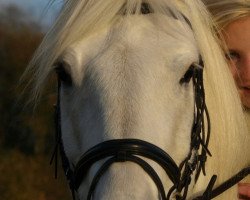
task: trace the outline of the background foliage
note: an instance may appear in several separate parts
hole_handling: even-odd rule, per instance
[[[49,166],[49,162],[53,149],[54,139],[53,116],[53,104],[55,101],[55,88],[48,88],[45,93],[44,97],[35,109],[31,106],[25,106],[25,100],[28,93],[22,94],[24,86],[20,85],[19,80],[33,53],[43,37],[42,28],[39,24],[31,20],[30,17],[14,6],[9,6],[1,9],[0,14],[0,175],[0,200],[31,200],[67,200],[71,199],[70,193],[65,179],[63,173],[59,170],[59,176],[58,180],[54,180],[53,167]],[[62,168],[59,164],[58,169]],[[55,86],[55,83],[49,85]]]

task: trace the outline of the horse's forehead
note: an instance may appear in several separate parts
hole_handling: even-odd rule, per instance
[[[139,41],[143,40],[146,38],[150,40],[146,41],[142,41],[145,47],[150,41],[151,38],[157,44],[156,37],[158,41],[165,40],[170,45],[172,41],[176,44],[180,43],[190,45],[190,43],[195,43],[193,33],[190,26],[184,21],[178,20],[174,18],[165,15],[155,14],[149,14],[147,15],[134,15],[122,17],[115,26],[107,27],[96,32],[91,35],[91,36],[84,39],[76,42],[69,47],[71,51],[72,50],[79,55],[90,54],[94,50],[97,54],[100,50],[104,50],[100,47],[106,48],[118,42],[124,41],[133,43]]]
[[[114,42],[115,45],[119,44],[123,45],[124,50],[129,50],[125,48],[134,49],[136,55],[145,54],[145,52],[151,53],[150,59],[159,59],[158,55],[164,55],[166,59],[176,60],[176,57],[186,55],[186,58],[191,56],[194,59],[191,55],[193,54],[198,55],[198,50],[197,45],[191,27],[184,21],[178,20],[172,17],[164,15],[155,15],[157,16],[151,15],[145,15],[133,16],[125,18],[122,23],[115,27],[114,33],[115,37]]]
[[[190,63],[197,59],[197,49],[193,33],[189,25],[182,21],[163,15],[156,16],[149,14],[151,15],[133,15],[122,18],[115,26],[100,30],[100,31],[93,34],[86,39],[77,42],[70,46],[64,53],[63,58],[73,69],[71,69],[72,74],[79,83],[81,82],[84,68],[91,62],[99,65],[103,65],[110,62],[114,59],[122,56],[125,57],[133,62],[142,62],[140,63],[150,62],[154,60],[160,61],[167,60],[172,63],[176,63],[182,65],[186,62]]]
[[[114,62],[118,64],[118,62],[124,62],[130,66],[138,65],[144,70],[147,66],[155,68],[157,65],[162,67],[168,65],[169,69],[184,65],[187,63],[191,64],[193,62],[197,60],[198,51],[194,37],[189,26],[184,26],[180,21],[173,18],[162,16],[162,20],[156,19],[149,16],[139,16],[137,17],[126,18],[124,22],[116,26],[110,33],[110,38],[108,48],[94,61],[98,65],[106,65],[106,63]]]

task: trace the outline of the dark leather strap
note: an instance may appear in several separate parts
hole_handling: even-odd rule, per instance
[[[171,157],[164,151],[158,147],[148,142],[136,139],[118,139],[116,140],[111,140],[103,142],[93,147],[84,154],[79,161],[76,166],[74,175],[75,179],[75,189],[77,190],[86,174],[90,167],[96,162],[100,160],[111,156],[122,157],[126,162],[130,155],[136,155],[145,157],[150,159],[158,163],[165,171],[175,186],[178,183],[180,178],[180,174],[179,170],[177,166]]]
[[[110,166],[112,164],[115,162],[124,162],[124,158],[127,161],[133,162],[139,165],[152,179],[157,187],[158,191],[159,191],[160,199],[165,200],[167,200],[165,193],[164,187],[158,175],[155,171],[147,162],[140,158],[136,156],[130,155],[126,155],[126,158],[123,157],[123,155],[118,155],[112,157],[105,162],[97,172],[91,183],[87,198],[87,200],[91,200],[92,196],[97,184],[104,173]]]
[[[209,191],[207,188],[206,190],[201,197],[200,195],[192,200],[209,200],[214,198],[218,196],[224,192],[238,183],[243,179],[250,174],[250,167],[248,167],[243,169],[239,172],[223,183],[214,189],[210,188]],[[214,177],[213,175],[212,179]]]
[[[75,195],[74,184],[75,180],[73,172],[71,169],[70,163],[66,155],[62,139],[61,124],[61,114],[60,103],[61,85],[61,81],[59,77],[58,75],[58,84],[57,99],[57,103],[55,106],[55,132],[56,136],[55,141],[56,141],[54,149],[50,162],[51,165],[54,159],[55,161],[55,178],[57,178],[58,153],[58,149],[59,150],[61,158],[62,163],[62,167],[64,171],[66,177],[69,184],[70,189],[72,194],[73,200],[75,200]]]

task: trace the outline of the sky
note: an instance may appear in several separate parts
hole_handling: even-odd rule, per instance
[[[63,0],[55,0],[54,4],[48,9],[47,10],[47,6],[50,0],[0,0],[0,8],[6,5],[13,4],[17,6],[22,9],[25,13],[29,13],[34,20],[40,23],[44,26],[49,27],[53,22],[54,21],[57,14],[61,7]]]

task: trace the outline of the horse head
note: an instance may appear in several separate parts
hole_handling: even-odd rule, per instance
[[[204,120],[206,111],[202,74],[204,60],[205,66],[204,71],[206,76],[205,85],[208,92],[208,103],[212,112],[212,120],[215,124],[215,129],[220,132],[229,131],[232,136],[236,133],[236,127],[243,130],[244,126],[242,120],[240,104],[234,84],[220,50],[209,28],[209,22],[205,19],[207,15],[202,5],[198,2],[165,1],[161,0],[144,2],[138,1],[110,1],[68,1],[65,6],[55,26],[48,34],[30,65],[30,69],[41,65],[36,72],[36,90],[38,90],[50,72],[56,69],[59,79],[57,115],[58,143],[61,148],[64,168],[69,179],[74,196],[80,199],[100,199],[104,200],[125,199],[164,199],[191,196],[204,190],[210,178],[199,178],[197,184],[187,193],[189,183],[194,184],[205,161],[200,161],[200,155],[204,159],[209,152],[207,148],[208,142],[204,128],[209,130],[209,121]],[[221,153],[219,145],[215,138],[211,138],[212,142],[211,149],[215,149],[218,156],[225,155]],[[209,175],[213,175],[214,171],[223,169],[214,165],[214,161],[208,164]],[[235,103],[235,110],[224,112],[227,106],[232,104],[232,99]],[[240,112],[232,119],[226,115],[235,111]],[[218,89],[217,84],[225,85],[230,89]],[[223,180],[228,174],[218,178]],[[218,138],[225,138],[222,133]],[[164,191],[171,191],[166,196]],[[230,131],[229,124],[233,127]]]

